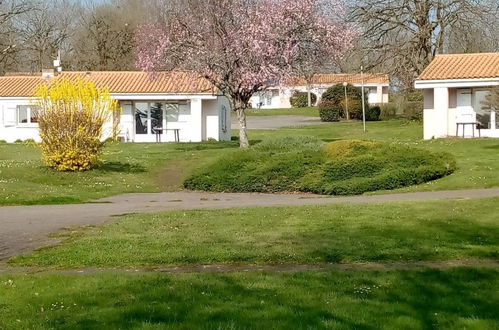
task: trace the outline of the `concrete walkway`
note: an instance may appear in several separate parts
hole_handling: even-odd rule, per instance
[[[133,194],[123,195],[102,199],[93,203],[85,204],[28,206],[16,206],[0,207],[0,260],[45,246],[53,245],[59,241],[46,236],[65,228],[88,225],[99,225],[111,220],[114,216],[129,213],[142,213],[160,211],[188,209],[217,209],[241,207],[288,206],[333,204],[340,203],[367,203],[401,201],[416,201],[442,199],[458,199],[499,197],[499,188],[486,189],[406,193],[367,196],[335,197],[301,194],[247,194],[188,192],[171,192],[148,194]]]

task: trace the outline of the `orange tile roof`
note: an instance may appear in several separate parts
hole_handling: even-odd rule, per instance
[[[346,82],[350,84],[355,84],[357,85],[362,83],[362,79],[361,74],[316,74],[313,78],[313,84],[342,84]],[[365,73],[364,76],[364,84],[380,84],[389,85],[390,82],[388,74],[381,74]],[[306,85],[305,79],[302,77],[298,78],[292,78],[286,83],[292,86],[302,86]]]
[[[121,72],[64,72],[57,76],[70,79],[82,78],[91,80],[100,88],[108,88],[111,93],[128,94],[214,94],[216,91],[210,82],[194,73],[182,72],[162,72],[156,73],[152,76],[146,72],[136,71],[125,71]],[[37,87],[40,83],[49,82],[49,79],[45,79],[40,76],[5,76],[0,78],[0,97],[32,97]]]
[[[437,55],[427,68],[422,73],[417,80],[438,80],[461,79],[499,78],[499,53],[478,53],[474,54],[457,54]]]

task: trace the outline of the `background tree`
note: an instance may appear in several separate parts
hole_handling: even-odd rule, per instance
[[[498,2],[491,0],[361,0],[352,2],[350,19],[360,24],[364,31],[363,37],[359,43],[360,59],[370,69],[376,67],[382,67],[386,72],[396,76],[400,81],[403,88],[412,88],[413,81],[432,60],[437,53],[446,53],[449,48],[449,35],[456,31],[472,31],[477,29],[485,23],[493,11],[497,10]]]
[[[206,78],[230,100],[233,109],[237,114],[240,127],[240,146],[244,148],[249,146],[246,123],[246,110],[252,95],[277,83],[296,71],[296,67],[304,57],[303,50],[309,47],[328,53],[331,58],[340,58],[343,53],[350,48],[353,34],[352,30],[324,14],[318,0],[207,0],[203,1],[187,0],[173,7],[165,21],[157,24],[141,26],[136,37],[138,48],[138,66],[147,71],[166,69],[191,70]],[[332,11],[341,9],[340,3],[332,2]]]
[[[14,21],[21,15],[27,12],[32,8],[27,1],[15,0],[0,0],[0,74],[2,74],[14,64],[16,63],[18,59],[17,54],[20,49],[17,31]]]
[[[68,44],[71,36],[79,24],[75,24],[78,20],[73,16],[78,7],[75,3],[69,0],[55,0],[50,2],[42,1],[31,1],[32,9],[20,15],[17,21],[17,26],[19,37],[22,43],[22,47],[21,51],[22,59],[19,61],[24,69],[31,72],[38,72],[44,69],[53,67],[53,61],[57,56],[59,51],[67,55],[72,49]]]
[[[87,5],[82,16],[82,27],[77,31],[74,42],[74,48],[77,55],[74,65],[79,68],[85,70],[111,70],[116,71],[131,70],[135,69],[135,53],[134,34],[138,24],[145,21],[147,9],[145,2],[119,0],[106,5],[100,3]]]

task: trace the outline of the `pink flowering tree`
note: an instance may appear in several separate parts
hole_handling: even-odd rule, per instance
[[[145,71],[174,70],[194,71],[211,82],[224,95],[230,100],[232,108],[237,114],[240,127],[240,145],[243,149],[249,146],[245,111],[249,106],[252,95],[280,82],[297,73],[314,54],[320,54],[321,58],[338,59],[351,48],[354,30],[334,19],[333,13],[339,14],[343,9],[338,0],[210,0],[196,1],[183,1],[176,7],[171,8],[167,19],[161,23],[142,25],[138,30],[136,36],[138,55],[137,66]]]

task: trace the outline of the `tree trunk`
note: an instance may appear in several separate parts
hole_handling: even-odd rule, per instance
[[[239,136],[240,148],[247,148],[250,146],[247,133],[246,114],[246,106],[241,104],[238,104],[237,108],[235,109],[236,111],[240,127],[239,132]]]
[[[308,105],[308,107],[311,107],[312,105],[311,88],[310,85],[308,85],[307,88]]]

